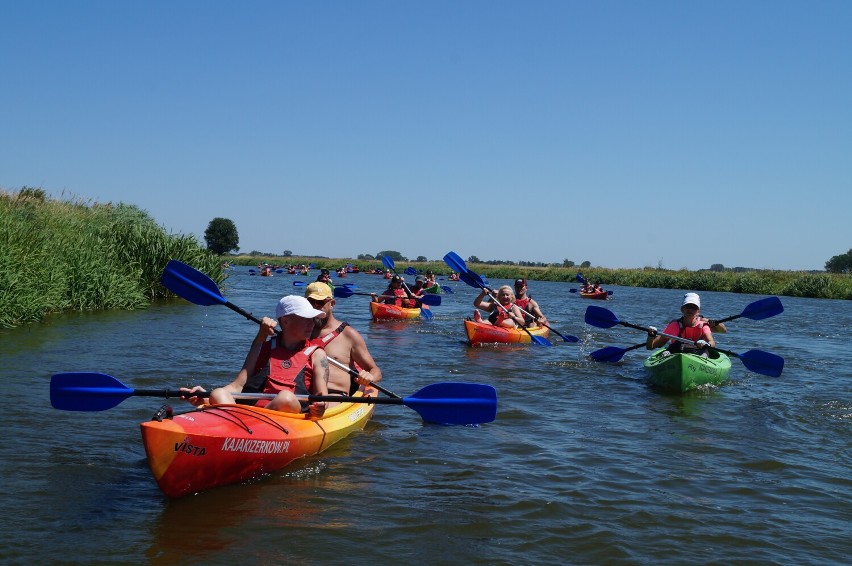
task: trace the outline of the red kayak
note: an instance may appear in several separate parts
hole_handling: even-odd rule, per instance
[[[604,300],[608,299],[609,295],[609,291],[601,290],[603,291],[588,293],[580,292],[579,295],[583,298]]]

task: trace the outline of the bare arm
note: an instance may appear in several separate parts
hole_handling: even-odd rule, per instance
[[[362,381],[372,381],[378,383],[382,378],[382,373],[380,369],[376,364],[372,356],[368,350],[364,339],[355,329],[348,327],[343,331],[349,336],[352,341],[352,346],[350,352],[351,360],[358,364],[361,369],[359,376],[359,384],[366,384]]]

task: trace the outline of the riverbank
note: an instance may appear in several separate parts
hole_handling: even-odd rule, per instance
[[[562,282],[577,285],[576,275],[580,271],[587,280],[604,285],[615,285],[633,287],[679,289],[695,291],[713,291],[812,298],[852,300],[852,275],[790,271],[764,270],[742,271],[708,271],[669,270],[653,268],[633,269],[612,269],[597,267],[581,269],[577,267],[534,267],[469,263],[468,267],[479,274],[491,279],[508,279],[527,278],[532,280]],[[285,265],[316,264],[316,268],[326,268],[333,270],[350,263],[359,267],[362,272],[378,268],[385,270],[380,260],[364,261],[342,258],[322,258],[295,256],[234,256],[230,262],[236,265],[257,265],[262,262]],[[450,273],[449,267],[442,261],[421,262],[407,261],[398,261],[395,266],[400,274],[409,266],[420,272],[430,270],[445,277]]]
[[[191,235],[169,234],[144,211],[133,205],[49,199],[42,189],[25,188],[18,192],[0,192],[0,329],[42,320],[51,313],[73,310],[115,309],[129,310],[147,307],[152,300],[170,295],[159,283],[161,272],[170,259],[182,260],[205,272],[219,284],[224,278],[221,259],[212,255]],[[852,299],[852,276],[824,273],[777,271],[674,271],[658,269],[611,269],[592,267],[581,271],[587,279],[604,285],[728,292],[813,298]],[[470,263],[469,268],[491,279],[512,279],[525,277],[533,280],[563,282],[576,285],[577,267],[534,267]],[[384,268],[380,260],[362,261],[349,258],[326,258],[240,255],[227,257],[235,265],[256,265],[262,262],[277,264],[315,264],[319,268],[336,269],[349,263],[358,265],[362,271]],[[400,262],[397,267],[400,272],[411,266],[420,272],[431,270],[446,277],[450,270],[442,261],[420,262]]]
[[[167,233],[144,211],[132,205],[48,199],[43,190],[25,188],[18,192],[0,192],[0,327],[7,328],[42,320],[51,313],[73,310],[118,309],[126,310],[146,308],[154,298],[167,296],[167,292],[159,283],[160,276],[169,259],[181,259],[206,272],[218,281],[222,280],[220,261],[201,246],[194,236]]]

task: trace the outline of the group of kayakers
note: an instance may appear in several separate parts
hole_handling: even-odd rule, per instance
[[[322,416],[329,402],[307,403],[298,399],[296,395],[349,395],[359,386],[381,381],[382,375],[359,332],[334,317],[334,290],[328,269],[322,269],[316,281],[307,286],[304,296],[291,295],[283,297],[276,306],[276,318],[264,317],[238,374],[230,384],[213,390],[208,398],[211,404],[234,403],[236,393],[260,392],[277,394],[273,399],[257,401],[257,405],[285,412],[308,412],[313,416]],[[547,319],[539,305],[529,294],[527,279],[516,279],[513,286],[504,285],[494,291],[484,286],[474,301],[474,321],[507,328],[547,326]],[[724,324],[707,319],[700,314],[700,297],[696,292],[685,293],[680,309],[682,316],[669,322],[662,333],[649,326],[646,346],[649,350],[663,347],[669,340],[668,352],[691,352],[705,355],[716,344],[712,332],[727,332]],[[413,287],[406,285],[402,276],[394,274],[382,294],[371,293],[372,300],[408,308],[428,308],[418,300],[434,279],[432,272],[416,276]],[[181,389],[192,404],[201,405],[206,399],[193,394],[205,391],[199,386]],[[662,334],[677,336],[693,343],[687,344],[673,340]],[[480,310],[490,314],[484,319]]]
[[[596,282],[594,283],[587,281],[583,281],[580,288],[580,292],[583,293],[590,294],[595,293],[599,293],[604,292],[600,284]]]

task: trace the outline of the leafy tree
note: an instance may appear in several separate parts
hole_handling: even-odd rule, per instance
[[[377,258],[386,256],[391,258],[394,262],[399,261],[408,261],[406,257],[402,256],[400,252],[389,250],[381,251],[376,254]]]
[[[583,261],[580,265],[581,268],[588,268],[591,266],[591,262],[587,260],[585,261]]]
[[[373,255],[369,254],[359,254],[357,257],[358,260],[365,261],[374,260],[375,258]]]
[[[233,250],[238,252],[239,248],[239,239],[237,230],[233,221],[225,218],[217,217],[210,221],[204,235],[208,250],[217,255],[223,255],[228,253]]]
[[[481,263],[481,262],[477,256],[473,255],[467,259],[467,262],[472,263]]]
[[[294,253],[290,250],[284,250],[283,252],[283,256],[286,257],[291,257],[293,254]]]
[[[824,264],[827,272],[846,274],[852,273],[852,248],[848,252],[834,256]]]
[[[421,255],[422,256],[417,256],[417,257],[415,261],[418,262],[424,262],[428,261],[426,257]]]
[[[720,272],[725,271],[725,268],[723,264],[712,264],[710,268],[711,271],[716,271]]]
[[[567,259],[564,259],[562,265],[564,267],[573,267],[575,264],[576,263],[572,261]]]

